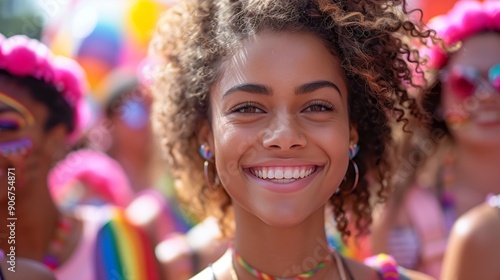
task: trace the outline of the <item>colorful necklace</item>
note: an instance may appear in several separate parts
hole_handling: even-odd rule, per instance
[[[60,258],[61,253],[65,247],[72,231],[74,227],[74,222],[70,218],[63,214],[59,221],[53,238],[49,245],[48,251],[45,254],[42,260],[43,264],[50,269],[53,270],[57,269],[61,265]]]
[[[455,177],[454,164],[456,160],[456,156],[451,153],[444,156],[443,163],[437,180],[438,182],[438,196],[441,207],[442,208],[445,221],[445,226],[448,233],[450,232],[453,225],[457,217],[456,212],[454,198],[451,189],[455,183]]]
[[[306,279],[311,277],[322,268],[326,266],[326,265],[331,259],[331,255],[329,254],[312,269],[295,276],[291,277],[282,278],[269,275],[254,268],[247,263],[236,251],[231,243],[230,248],[232,252],[233,259],[248,272],[255,277],[262,280],[301,280]],[[232,272],[231,270],[232,278],[238,279],[233,267]]]

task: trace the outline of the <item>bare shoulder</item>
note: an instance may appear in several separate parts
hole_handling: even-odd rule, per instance
[[[490,248],[497,240],[500,235],[500,211],[496,208],[492,207],[486,203],[484,203],[472,209],[458,219],[455,224],[452,230],[451,239],[454,242],[460,242],[474,246],[478,246],[486,248]]]
[[[38,262],[22,258],[16,259],[16,268],[15,272],[10,272],[4,264],[6,262],[2,262],[1,267],[6,279],[7,280],[18,280],[16,279],[22,280],[26,279],[35,280],[56,280],[54,274],[50,271],[42,264]]]
[[[500,245],[497,241],[500,234],[500,211],[485,203],[470,210],[459,218],[456,222],[452,230],[449,241],[443,264],[441,279],[500,279],[500,268],[498,264]]]

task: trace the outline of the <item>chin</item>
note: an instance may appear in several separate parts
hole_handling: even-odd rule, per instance
[[[264,213],[257,213],[259,219],[268,225],[273,227],[280,228],[287,228],[294,227],[298,226],[303,223],[311,216],[314,211],[312,209],[308,212],[304,209],[300,209],[296,208],[294,209],[282,207],[281,209],[273,209]]]

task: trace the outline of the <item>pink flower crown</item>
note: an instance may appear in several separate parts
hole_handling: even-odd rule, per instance
[[[435,30],[440,38],[442,38],[445,46],[449,47],[471,36],[484,31],[500,31],[500,1],[488,1],[483,3],[474,1],[458,1],[454,6],[447,14],[438,16],[429,21],[429,27]],[[448,58],[448,54],[440,45],[436,45],[430,50],[429,57],[428,66],[433,69],[441,69],[447,64]]]
[[[80,136],[89,119],[89,108],[84,96],[87,87],[85,74],[82,68],[74,60],[60,56],[54,56],[50,50],[42,43],[34,39],[31,39],[23,35],[17,35],[7,38],[0,34],[0,68],[8,72],[13,75],[23,77],[32,77],[54,86],[70,106],[75,113],[74,124],[74,129],[68,137],[68,141],[72,143],[76,142]]]

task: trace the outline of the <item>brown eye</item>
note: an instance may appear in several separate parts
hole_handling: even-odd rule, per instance
[[[230,111],[234,113],[249,114],[254,114],[263,113],[265,112],[261,109],[260,109],[258,105],[254,103],[245,103],[235,107],[235,108]]]
[[[327,111],[327,108],[323,107],[325,106],[317,105],[311,105],[313,106],[310,106],[305,110],[308,111],[318,112],[323,111]]]
[[[334,106],[330,104],[330,103],[322,101],[317,101],[310,105],[305,109],[304,108],[304,112],[318,112],[333,111]]]

